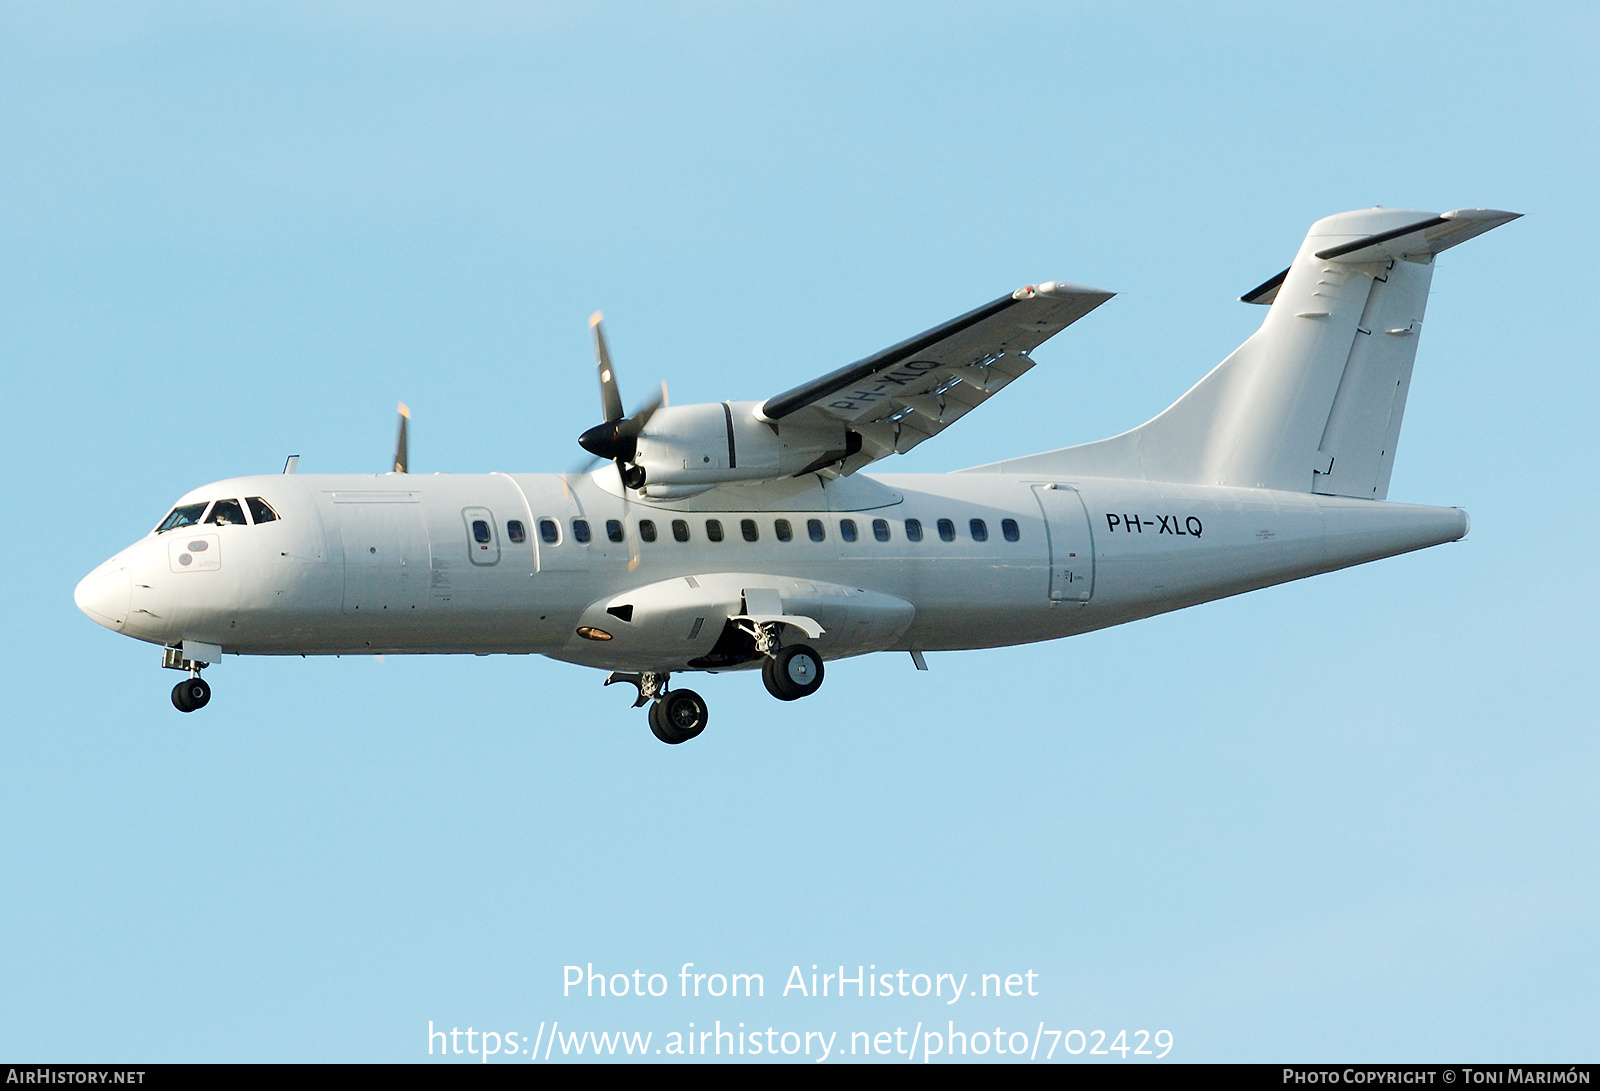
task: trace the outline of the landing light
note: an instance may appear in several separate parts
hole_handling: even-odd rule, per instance
[[[608,641],[612,639],[612,635],[604,630],[598,628],[587,626],[577,628],[577,635],[588,640],[601,641]]]

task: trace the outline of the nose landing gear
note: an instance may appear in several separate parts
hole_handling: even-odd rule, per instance
[[[211,686],[199,676],[204,665],[220,661],[221,647],[186,641],[180,646],[163,648],[162,667],[170,669],[185,671],[189,676],[173,688],[171,697],[174,708],[186,713],[197,711],[208,703],[211,697]]]
[[[211,688],[207,682],[196,673],[194,676],[178,683],[172,691],[172,702],[178,710],[186,713],[195,711],[203,707],[209,702],[211,695]]]

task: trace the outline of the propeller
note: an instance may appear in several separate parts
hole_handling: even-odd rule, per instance
[[[408,424],[410,417],[410,412],[405,403],[401,402],[398,406],[399,418],[399,428],[393,465],[393,472],[400,473],[408,473]]]
[[[638,568],[640,558],[636,534],[629,531],[629,490],[640,490],[646,483],[646,471],[636,464],[638,438],[653,414],[668,401],[666,383],[662,382],[659,394],[629,416],[625,415],[614,371],[602,328],[603,315],[597,310],[589,320],[594,334],[597,365],[600,381],[603,422],[583,432],[578,439],[579,445],[593,456],[593,460],[577,472],[585,472],[601,459],[613,461],[622,486],[623,522],[629,549],[629,571]]]
[[[594,334],[604,422],[586,430],[578,438],[579,445],[598,459],[606,459],[614,462],[625,490],[642,488],[646,481],[645,470],[635,463],[638,438],[651,417],[666,401],[666,388],[663,382],[660,394],[630,416],[625,416],[614,372],[601,326],[604,316],[597,310],[589,320]]]

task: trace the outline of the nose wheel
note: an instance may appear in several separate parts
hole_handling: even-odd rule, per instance
[[[652,732],[662,742],[674,745],[693,739],[703,731],[708,720],[708,709],[703,699],[692,690],[682,689],[669,692],[656,699],[650,706],[649,721]]]
[[[202,678],[197,675],[178,683],[172,691],[172,702],[178,710],[186,713],[196,711],[208,703],[211,696],[211,686]]]
[[[807,644],[796,644],[783,647],[763,662],[762,670],[763,680],[770,694],[781,700],[792,701],[814,694],[823,682],[823,663],[819,654]]]

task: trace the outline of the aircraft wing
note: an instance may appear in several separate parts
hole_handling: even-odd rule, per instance
[[[862,440],[834,471],[846,475],[877,459],[906,451],[950,425],[1033,366],[1030,353],[1042,343],[1112,297],[1112,293],[1057,281],[1026,287],[822,377],[768,399],[759,411],[766,420],[836,428],[841,421]]]

